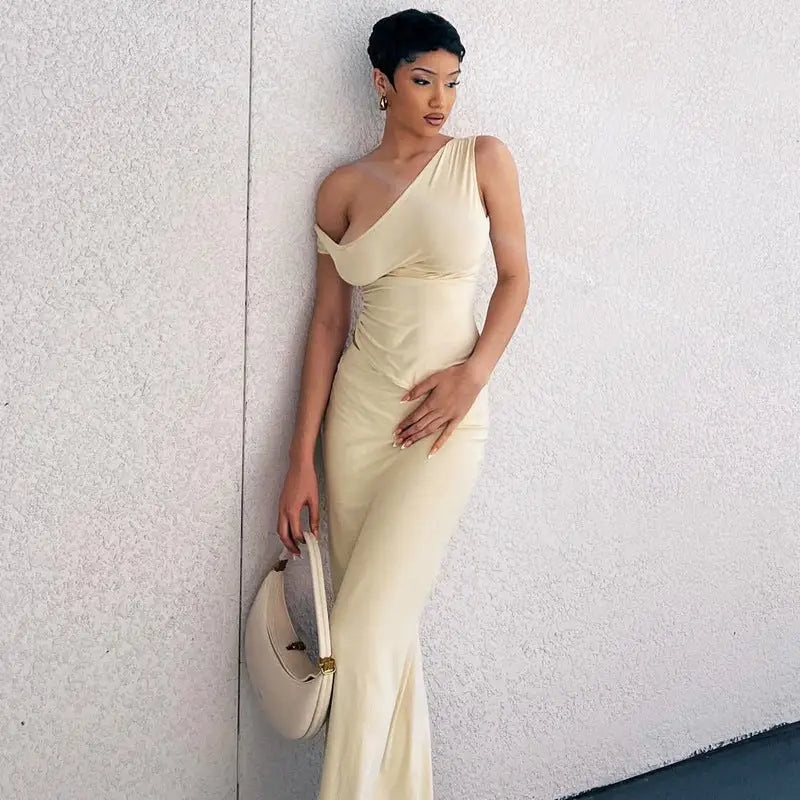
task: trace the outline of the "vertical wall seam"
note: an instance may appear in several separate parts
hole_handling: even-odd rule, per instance
[[[235,755],[235,799],[240,799],[240,780],[241,690],[242,668],[241,653],[243,602],[243,555],[245,464],[247,386],[246,385],[247,352],[248,289],[250,203],[251,171],[252,91],[253,79],[253,0],[250,1],[247,124],[246,173],[246,202],[244,256],[244,294],[243,301],[244,311],[242,381],[242,409],[241,466],[239,487],[240,493],[239,584],[239,620],[236,647],[237,683],[236,740]]]

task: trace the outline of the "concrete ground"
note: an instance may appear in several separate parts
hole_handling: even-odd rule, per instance
[[[753,737],[631,779],[570,797],[584,800],[599,798],[606,800],[800,800],[800,723],[778,727]]]

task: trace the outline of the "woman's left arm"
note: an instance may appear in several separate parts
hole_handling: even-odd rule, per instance
[[[467,363],[481,384],[485,385],[511,338],[519,322],[528,297],[530,280],[527,257],[525,223],[523,216],[517,170],[512,154],[501,140],[492,136],[478,136],[475,143],[475,155],[478,180],[490,219],[490,237],[497,270],[497,282],[488,306],[483,329]]]

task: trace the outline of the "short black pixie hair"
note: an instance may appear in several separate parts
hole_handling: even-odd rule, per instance
[[[440,49],[453,53],[462,62],[465,53],[465,49],[454,26],[441,16],[433,12],[422,12],[416,9],[406,9],[380,19],[373,27],[369,40],[367,52],[373,66],[385,74],[394,88],[394,73],[401,60],[411,64],[419,54]]]

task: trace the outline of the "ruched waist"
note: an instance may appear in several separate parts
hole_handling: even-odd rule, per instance
[[[354,345],[374,368],[400,387],[408,389],[434,372],[465,361],[472,351],[479,336],[474,314],[475,283],[471,280],[442,280],[396,279],[377,281],[364,289],[364,304],[357,320],[353,338]]]

